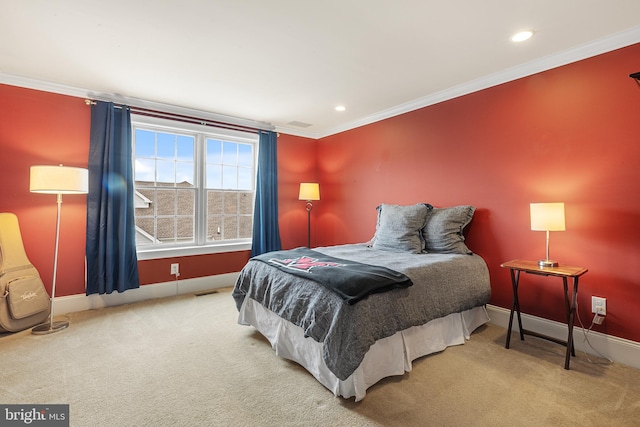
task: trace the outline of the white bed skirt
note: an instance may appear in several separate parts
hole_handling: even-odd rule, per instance
[[[278,356],[292,360],[300,364],[322,384],[336,395],[348,398],[355,396],[355,402],[363,399],[369,387],[388,376],[401,375],[412,370],[412,361],[420,357],[443,350],[448,346],[464,344],[476,328],[490,320],[484,306],[433,320],[426,324],[401,331],[392,336],[379,340],[372,345],[359,366],[350,377],[343,381],[338,379],[327,367],[322,357],[322,345],[311,338],[305,338],[302,329],[265,308],[253,299],[246,297],[240,310],[238,324],[253,326],[268,339]]]

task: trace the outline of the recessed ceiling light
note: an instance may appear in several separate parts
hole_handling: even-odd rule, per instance
[[[339,105],[335,107],[335,110],[339,112],[345,111],[346,109],[346,107],[342,105]]]
[[[534,32],[530,30],[525,30],[527,31],[522,31],[512,36],[511,39],[514,42],[521,42],[529,39],[533,36]]]

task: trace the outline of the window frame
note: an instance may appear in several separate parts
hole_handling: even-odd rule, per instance
[[[198,124],[140,115],[132,114],[132,141],[134,177],[135,177],[135,135],[138,128],[156,131],[190,135],[194,136],[194,182],[195,189],[194,224],[194,241],[186,244],[174,243],[159,245],[150,245],[136,246],[138,260],[143,260],[182,256],[251,250],[251,238],[215,241],[207,241],[206,231],[207,223],[207,188],[205,188],[206,176],[206,139],[212,139],[253,145],[253,160],[252,171],[253,179],[252,190],[253,194],[252,207],[255,203],[259,139],[259,135],[251,133]],[[134,189],[137,189],[134,179]]]

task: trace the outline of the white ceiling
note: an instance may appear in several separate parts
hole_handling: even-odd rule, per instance
[[[640,0],[169,0],[0,0],[0,82],[76,95],[187,108],[271,124],[280,132],[319,138],[417,108],[640,41]],[[533,29],[536,35],[526,43],[514,44],[509,36],[522,29]],[[339,114],[333,108],[340,103],[348,108]],[[291,122],[308,123],[308,127],[294,126]]]

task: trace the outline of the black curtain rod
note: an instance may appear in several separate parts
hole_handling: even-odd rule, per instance
[[[218,121],[172,113],[165,112],[138,107],[119,104],[114,103],[116,108],[121,108],[126,107],[130,109],[131,113],[144,116],[166,119],[187,123],[195,124],[245,132],[252,133],[258,133],[265,130],[247,126],[239,125]],[[95,105],[97,101],[86,99],[85,102],[88,105]]]

